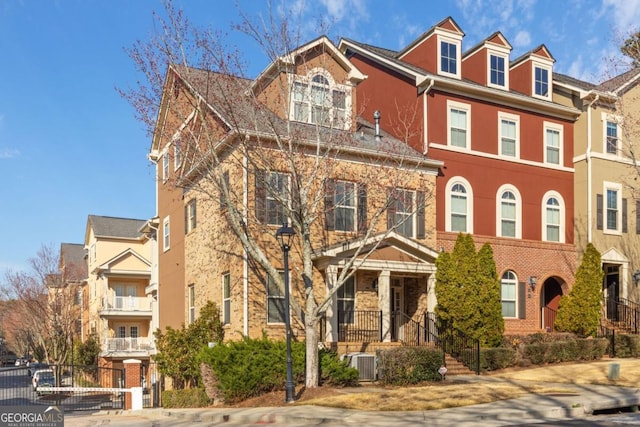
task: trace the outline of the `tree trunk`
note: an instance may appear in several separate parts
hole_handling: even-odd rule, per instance
[[[318,321],[316,316],[309,316],[309,317],[305,325],[306,349],[306,371],[305,388],[316,388],[319,384],[319,363],[318,340],[318,333],[316,327]]]

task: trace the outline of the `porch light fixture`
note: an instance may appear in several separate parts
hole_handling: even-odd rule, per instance
[[[636,270],[632,275],[633,282],[636,284],[638,284],[639,281],[640,283],[640,270]]]
[[[530,276],[528,279],[528,284],[532,292],[535,291],[537,281],[537,277],[535,276]]]
[[[280,245],[283,252],[284,282],[285,304],[285,311],[284,315],[285,319],[286,345],[286,371],[285,394],[286,392],[285,402],[290,403],[295,401],[295,386],[293,380],[291,349],[291,336],[290,313],[289,271],[288,264],[288,254],[290,250],[293,237],[296,234],[294,229],[285,222],[282,227],[277,230],[275,235],[277,240]]]

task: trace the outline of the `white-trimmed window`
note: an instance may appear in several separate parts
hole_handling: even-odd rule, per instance
[[[461,40],[457,40],[453,38],[447,37],[440,35],[438,38],[438,74],[460,79],[461,72],[460,68],[461,58]]]
[[[622,198],[622,185],[617,183],[604,182],[604,232],[611,234],[621,234],[622,232],[623,215],[622,208],[623,203]]]
[[[173,154],[174,166],[174,170],[176,170],[181,166],[182,158],[182,153],[181,140],[178,138],[173,141]]]
[[[453,101],[447,101],[447,108],[448,114],[447,118],[448,122],[448,145],[463,148],[470,148],[471,112],[471,107],[469,104],[465,104]]]
[[[356,213],[356,194],[355,196],[356,187],[354,183],[345,181],[335,181],[334,194],[334,229],[342,231],[355,231]]]
[[[394,214],[393,225],[397,226],[396,231],[404,236],[413,237],[415,228],[414,226],[415,218],[415,191],[403,189],[396,189],[394,192],[394,199],[392,202],[394,205]]]
[[[256,217],[261,223],[273,225],[281,225],[288,221],[287,213],[287,209],[289,202],[289,175],[278,172],[268,172],[261,170],[256,170],[255,177],[256,192],[255,199]]]
[[[496,233],[498,237],[521,238],[521,229],[522,225],[521,216],[522,204],[520,194],[513,186],[507,185],[503,185],[499,190],[497,194],[497,216]]]
[[[453,232],[473,233],[473,196],[471,186],[467,180],[461,177],[455,177],[450,180],[447,185],[446,190],[447,203],[446,204],[446,230]]]
[[[170,163],[169,154],[167,150],[162,157],[162,179],[163,183],[167,181],[169,178],[169,165]]]
[[[506,113],[499,113],[498,117],[499,119],[499,155],[504,156],[519,158],[519,116]]]
[[[228,272],[222,275],[222,293],[223,321],[224,325],[230,324],[230,311],[231,307],[230,286],[230,273]]]
[[[163,250],[166,251],[170,248],[170,217],[168,216],[164,218],[163,223]]]
[[[542,220],[543,240],[546,241],[564,243],[565,241],[565,208],[563,199],[560,194],[554,191],[550,191],[545,194],[542,201]]]
[[[499,52],[492,49],[487,51],[488,58],[487,61],[488,62],[487,77],[488,86],[501,89],[507,89],[509,86],[509,52],[506,48],[504,52]]]
[[[557,124],[548,122],[544,122],[545,142],[545,146],[544,159],[545,163],[557,165],[563,165],[563,127]]]
[[[324,126],[330,126],[341,129],[346,129],[350,127],[351,90],[349,86],[336,83],[330,74],[320,68],[315,68],[306,76],[295,76],[292,86],[290,113],[290,119],[294,121],[316,124]]]
[[[196,208],[197,206],[195,198],[189,201],[185,206],[185,234],[189,233],[196,228],[197,223]]]
[[[192,324],[195,320],[195,286],[196,285],[192,284],[188,286],[188,324]]]
[[[344,324],[354,324],[355,296],[355,280],[353,276],[350,276],[345,282],[337,291],[337,300],[339,323]]]
[[[622,132],[621,128],[622,118],[619,116],[603,113],[602,112],[603,132],[603,152],[607,154],[616,155],[620,155],[622,149],[621,140]]]
[[[285,323],[285,298],[284,293],[271,278],[267,275],[267,323]],[[279,271],[280,278],[284,278],[284,271]]]
[[[543,98],[547,100],[551,100],[551,82],[550,78],[552,73],[551,67],[549,66],[534,62],[532,69],[533,77],[532,75],[533,85],[532,92],[535,97]]]
[[[517,288],[518,286],[517,277],[513,271],[509,270],[502,275],[501,282],[501,293],[502,315],[507,318],[515,318],[517,315]]]

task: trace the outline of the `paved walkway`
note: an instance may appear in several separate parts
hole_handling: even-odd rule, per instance
[[[636,388],[562,383],[557,385],[568,392],[545,395],[532,395],[489,403],[441,410],[421,411],[385,412],[359,411],[325,407],[296,405],[279,407],[241,408],[159,409],[147,409],[140,411],[112,411],[89,415],[66,415],[64,427],[87,427],[105,424],[104,419],[108,420],[107,424],[114,427],[121,425],[130,427],[149,425],[185,426],[200,423],[212,425],[321,425],[410,426],[427,422],[431,426],[477,426],[480,421],[483,426],[497,426],[532,421],[570,419],[589,417],[594,411],[618,408],[625,408],[640,405],[640,390]],[[484,376],[456,377],[471,382],[503,381],[513,383],[513,380]],[[515,383],[529,384],[521,381]]]

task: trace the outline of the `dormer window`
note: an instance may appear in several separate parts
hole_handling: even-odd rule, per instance
[[[551,68],[543,65],[534,63],[533,68],[533,94],[534,96],[550,100],[551,98],[550,82]]]
[[[331,77],[322,70],[314,70],[307,76],[295,76],[292,89],[290,119],[296,121],[343,129],[350,128],[350,121],[348,112],[350,108],[350,90],[348,86],[335,83]]]
[[[488,51],[488,79],[488,86],[501,89],[507,89],[509,86],[509,77],[508,70],[509,58],[508,53],[505,53],[493,51]]]
[[[456,78],[460,78],[461,48],[461,40],[457,40],[453,38],[445,37],[441,35],[438,39],[438,74]]]

